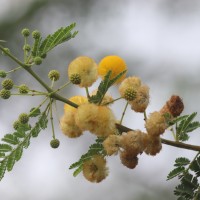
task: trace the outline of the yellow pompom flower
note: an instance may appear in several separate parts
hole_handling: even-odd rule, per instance
[[[89,87],[97,80],[98,76],[98,74],[97,65],[93,59],[85,56],[82,56],[78,57],[71,62],[68,67],[68,76],[70,80],[81,87]]]
[[[95,182],[98,183],[100,182],[107,177],[108,173],[108,168],[106,166],[106,162],[105,158],[100,155],[95,155],[89,160],[85,162],[84,161],[83,168],[83,174],[86,179],[91,182]]]
[[[109,135],[114,134],[116,130],[115,124],[116,120],[113,113],[110,108],[109,108],[106,106],[100,106],[90,103],[86,103],[81,105],[77,108],[77,111],[75,115],[75,119],[76,123],[83,131],[86,130],[90,131],[91,132],[100,137],[105,137]]]
[[[60,126],[62,133],[70,138],[74,138],[78,137],[82,135],[82,130],[76,125],[75,121],[74,112],[67,112],[61,117],[60,122]]]
[[[82,96],[74,96],[68,99],[70,100],[70,101],[78,105],[80,105],[86,103],[88,101],[86,97]],[[65,113],[68,112],[74,112],[78,109],[76,108],[75,108],[68,104],[64,104],[64,109]]]
[[[112,71],[111,78],[111,79],[115,77],[120,73],[128,69],[127,68],[125,61],[120,57],[115,55],[111,55],[103,58],[100,62],[98,66],[98,73],[102,78],[109,72],[107,71]],[[126,72],[123,76],[116,81],[116,83],[119,83],[123,81],[126,76]]]

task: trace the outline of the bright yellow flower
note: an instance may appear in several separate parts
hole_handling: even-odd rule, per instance
[[[74,96],[69,99],[69,100],[78,105],[80,105],[87,102],[87,98],[83,96]],[[76,111],[76,108],[73,107],[68,104],[64,104],[64,111],[67,112],[72,112]]]
[[[103,58],[100,62],[98,68],[98,73],[102,78],[109,72],[107,71],[112,71],[111,78],[111,79],[117,76],[117,75],[125,70],[127,70],[127,68],[126,64],[124,60],[118,56],[114,55],[110,55]],[[120,83],[126,76],[126,72],[122,77],[117,80],[116,83]]]

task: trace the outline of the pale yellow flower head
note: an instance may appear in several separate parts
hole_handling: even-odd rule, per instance
[[[164,133],[164,132],[167,127],[166,121],[164,116],[160,112],[156,112],[156,111],[152,113],[151,113],[149,117],[148,118],[145,123],[145,127],[149,135],[154,136],[158,136]]]
[[[60,122],[60,126],[62,133],[70,138],[75,138],[80,136],[81,134],[82,136],[82,130],[76,125],[74,116],[74,112],[67,112],[61,117]]]
[[[83,174],[86,179],[91,182],[95,182],[98,183],[105,179],[107,177],[108,173],[108,168],[106,166],[106,162],[105,158],[104,158],[100,155],[95,155],[89,160],[85,162],[84,161],[83,168]]]
[[[125,70],[127,70],[127,67],[125,61],[120,57],[115,55],[111,55],[103,58],[100,62],[98,66],[98,73],[102,78],[109,72],[107,71],[112,71],[111,78],[111,79],[117,76],[117,75]],[[116,81],[116,83],[120,83],[126,76],[126,72],[123,76]]]
[[[87,102],[88,101],[86,97],[82,96],[74,96],[70,98],[69,99],[69,100],[78,105],[80,105]],[[68,112],[74,112],[78,109],[71,106],[68,104],[64,104],[64,109],[65,113]]]
[[[68,67],[68,76],[70,80],[72,76],[77,75],[80,77],[80,84],[77,84],[81,87],[88,87],[90,86],[97,80],[98,76],[97,65],[93,59],[85,56],[82,56],[78,57],[71,62]]]
[[[93,104],[89,103],[85,103],[85,104],[80,105],[77,110],[75,117],[76,123],[82,130],[87,130],[91,132],[100,137],[104,137],[110,135],[110,134],[114,134],[116,129],[115,124],[116,120],[113,113],[110,108],[109,108],[106,106],[100,106]]]

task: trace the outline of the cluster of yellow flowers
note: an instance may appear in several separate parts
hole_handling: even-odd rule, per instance
[[[85,161],[82,167],[83,174],[86,179],[92,182],[99,182],[106,178],[108,174],[108,170],[106,166],[106,156],[109,156],[119,154],[122,164],[131,169],[135,168],[138,162],[138,156],[144,152],[149,155],[156,155],[162,149],[160,135],[164,133],[167,127],[165,113],[169,113],[172,118],[180,115],[184,107],[181,99],[177,96],[172,96],[170,100],[166,103],[160,111],[151,113],[145,120],[146,133],[139,130],[133,130],[126,132],[120,131],[116,124],[119,122],[114,115],[111,109],[108,107],[110,103],[114,101],[110,95],[105,94],[100,104],[90,103],[88,97],[80,96],[71,97],[69,100],[77,104],[78,108],[74,108],[67,104],[64,105],[64,114],[60,120],[60,126],[63,133],[70,138],[75,138],[80,136],[85,131],[89,131],[99,137],[104,139],[103,145],[106,155],[96,155]],[[125,61],[121,58],[117,56],[107,56],[101,60],[99,64],[96,64],[94,60],[86,56],[76,57],[69,65],[68,70],[68,75],[71,82],[81,87],[90,87],[97,79],[99,74],[102,78],[110,71],[112,72],[110,78],[112,79],[122,72],[127,69]],[[119,93],[121,98],[125,99],[132,109],[136,112],[144,113],[149,103],[149,87],[142,83],[141,78],[133,76],[126,78],[126,72],[116,82],[119,86]],[[98,91],[95,91],[91,94],[94,94]]]

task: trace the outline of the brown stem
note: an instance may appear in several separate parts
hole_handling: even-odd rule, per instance
[[[200,151],[200,146],[192,145],[180,142],[173,141],[161,138],[161,142],[164,144],[180,148],[191,150],[196,151]],[[133,131],[133,130],[129,128],[119,124],[116,124],[117,129],[121,132]]]

